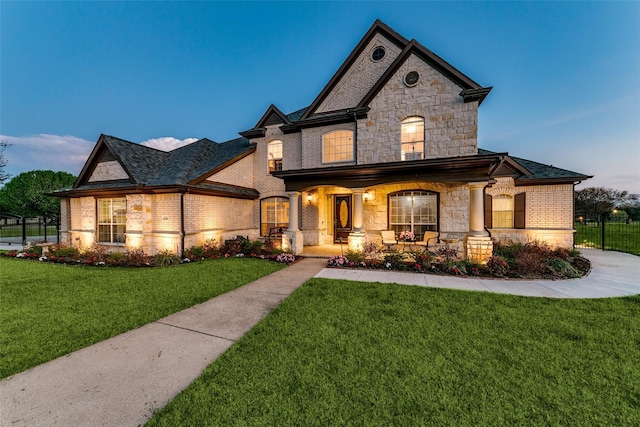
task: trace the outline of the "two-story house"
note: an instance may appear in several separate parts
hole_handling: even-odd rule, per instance
[[[96,242],[125,248],[143,248],[148,254],[167,249],[178,253],[207,239],[223,240],[237,235],[266,236],[273,227],[284,227],[283,244],[295,253],[304,253],[304,247],[344,242],[356,250],[364,241],[379,241],[381,230],[413,231],[419,240],[426,231],[438,231],[441,238],[457,239],[461,251],[468,256],[491,249],[491,238],[519,241],[544,240],[555,246],[573,246],[573,186],[590,176],[477,148],[478,109],[492,88],[481,86],[415,40],[408,40],[383,23],[376,21],[310,106],[286,115],[272,104],[253,128],[239,133],[243,137],[219,144],[205,139],[167,153],[102,134],[72,188],[56,192],[62,199],[62,240],[84,248]]]

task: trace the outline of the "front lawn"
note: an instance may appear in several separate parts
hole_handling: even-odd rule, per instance
[[[150,421],[151,426],[199,425],[457,425],[640,425],[640,296],[597,300],[561,300],[372,283],[311,279],[205,370],[204,374]]]
[[[0,257],[0,379],[137,327],[202,302],[283,268],[282,264],[255,259],[229,258],[162,268],[124,268],[73,266]]]

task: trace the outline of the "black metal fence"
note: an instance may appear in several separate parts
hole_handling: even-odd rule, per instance
[[[575,248],[595,248],[605,250],[615,250],[640,255],[640,221],[634,221],[624,212],[614,212],[602,214],[598,213],[583,213],[576,218],[575,227],[577,231],[574,238],[574,244]]]
[[[58,243],[59,239],[60,222],[58,217],[43,217],[27,218],[16,215],[4,213],[0,213],[0,244],[7,244],[26,245],[28,241],[33,243],[46,242]]]

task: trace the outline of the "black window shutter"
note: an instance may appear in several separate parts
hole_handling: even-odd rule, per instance
[[[515,204],[514,215],[514,228],[519,229],[525,229],[525,215],[526,197],[526,193],[519,193],[521,194],[516,194],[514,200]]]
[[[488,228],[492,228],[492,196],[488,194],[485,194],[484,203],[484,219],[485,227]]]

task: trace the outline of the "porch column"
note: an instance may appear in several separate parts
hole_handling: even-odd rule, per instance
[[[353,216],[352,220],[353,230],[348,237],[348,246],[351,251],[362,251],[363,245],[365,242],[365,237],[366,235],[363,229],[363,197],[364,189],[358,188],[360,189],[353,189]]]
[[[469,231],[465,237],[463,246],[464,252],[464,258],[482,263],[486,262],[492,254],[493,245],[490,237],[486,235],[484,228],[484,189],[488,184],[488,182],[481,182],[477,183],[471,183],[467,184],[470,193],[469,206]]]
[[[298,201],[300,194],[299,192],[288,192],[286,193],[289,198],[289,225],[282,237],[282,245],[283,249],[288,250],[297,255],[303,252],[303,234],[298,227],[299,220],[298,215]]]
[[[467,184],[470,194],[469,221],[469,235],[478,236],[485,236],[484,225],[485,224],[484,217],[484,202],[483,189],[487,186],[488,182],[482,182],[478,183],[471,183]]]
[[[353,232],[361,232],[363,225],[363,197],[364,189],[353,189],[353,199],[354,203],[353,210]]]

